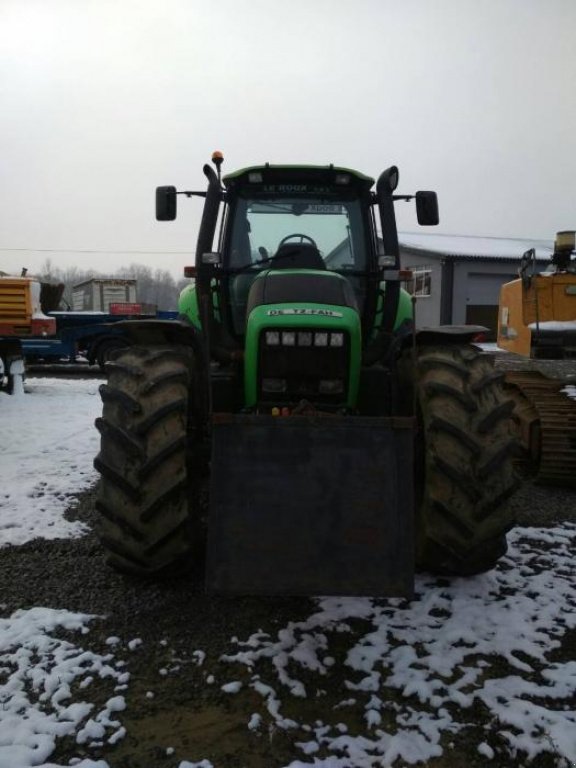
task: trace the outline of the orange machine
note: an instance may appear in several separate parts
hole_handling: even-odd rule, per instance
[[[26,277],[18,277],[0,276],[0,336],[45,336],[54,335],[56,331],[56,319],[46,316],[41,310],[41,284],[36,280]]]
[[[56,320],[43,313],[41,300],[42,286],[40,282],[28,277],[13,277],[1,275],[0,280],[0,388],[12,393],[23,391],[21,386],[24,367],[21,342],[21,338],[55,335],[56,331]]]
[[[535,254],[534,248],[526,252],[522,258],[519,278],[502,286],[500,294],[498,332],[498,346],[509,351],[528,357],[544,359],[576,359],[576,259],[572,258],[574,252],[576,232],[558,232],[550,270],[539,274],[534,274]]]
[[[516,403],[515,415],[527,459],[539,482],[576,486],[576,401],[566,395],[566,383],[576,382],[576,232],[564,231],[557,234],[551,262],[546,271],[537,274],[535,270],[535,252],[533,248],[524,254],[521,260],[518,279],[503,285],[500,292],[498,335],[498,347],[516,354],[506,360],[506,381],[513,392]]]

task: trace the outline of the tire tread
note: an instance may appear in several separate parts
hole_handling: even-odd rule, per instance
[[[472,345],[436,345],[419,348],[417,362],[417,396],[420,412],[420,440],[423,445],[419,469],[420,501],[417,511],[416,542],[417,564],[420,568],[446,574],[468,575],[489,570],[506,551],[506,533],[514,525],[514,514],[507,501],[520,484],[512,462],[517,448],[511,427],[512,404],[503,387],[502,377],[493,371],[491,360]]]

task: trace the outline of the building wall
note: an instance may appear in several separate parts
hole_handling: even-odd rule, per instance
[[[468,324],[481,325],[489,329],[487,336],[487,341],[495,341],[497,336],[499,295],[501,285],[517,278],[518,261],[511,262],[487,260],[461,261],[454,264],[453,317],[454,324]]]
[[[443,323],[456,325],[467,324],[483,325],[491,329],[494,339],[497,328],[499,295],[501,285],[517,278],[520,258],[499,258],[492,256],[460,256],[404,246],[400,243],[401,262],[404,268],[430,267],[431,273],[431,288],[429,296],[418,297],[416,306],[417,326],[439,325]],[[547,258],[539,258],[536,263],[536,271],[542,271],[548,263]],[[447,295],[442,296],[442,291],[446,292],[446,287],[451,288]]]
[[[452,322],[456,324],[466,323],[469,308],[473,306],[489,306],[497,308],[499,300],[499,290],[501,285],[517,277],[518,261],[512,262],[496,261],[492,259],[480,260],[473,260],[459,261],[454,264],[453,307]]]

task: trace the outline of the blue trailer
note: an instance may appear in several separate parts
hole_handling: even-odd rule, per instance
[[[61,360],[75,362],[79,356],[85,358],[90,365],[98,364],[102,369],[114,351],[130,343],[122,327],[115,327],[117,323],[123,320],[150,319],[175,320],[178,315],[177,311],[158,311],[153,314],[144,314],[136,315],[131,312],[126,314],[88,311],[78,312],[53,312],[49,314],[56,319],[56,335],[52,337],[21,338],[22,353],[27,361],[36,363],[42,361],[52,363]]]

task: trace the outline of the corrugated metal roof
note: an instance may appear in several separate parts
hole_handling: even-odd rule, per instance
[[[538,261],[549,261],[553,252],[553,242],[539,240],[451,235],[420,233],[399,233],[399,242],[402,249],[410,251],[416,254],[425,254],[432,258],[445,258],[457,260],[490,260],[513,261],[519,260],[524,252],[532,248],[536,249],[536,257]]]

